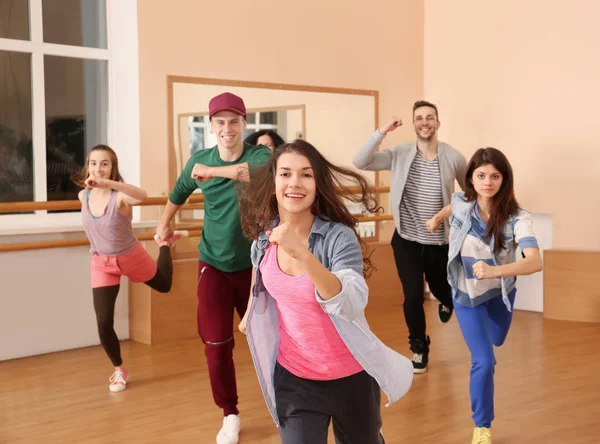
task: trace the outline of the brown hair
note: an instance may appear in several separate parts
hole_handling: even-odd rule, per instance
[[[108,153],[110,158],[111,164],[111,175],[109,179],[114,181],[125,182],[120,174],[118,167],[118,158],[116,154],[113,149],[106,145],[100,144],[93,147],[88,153],[84,166],[80,172],[71,178],[73,182],[77,185],[82,187],[85,185],[85,181],[89,176],[89,165],[91,154],[96,151],[104,151]]]
[[[436,105],[430,102],[426,101],[418,101],[414,103],[413,108],[413,120],[414,118],[414,113],[418,108],[425,107],[430,107],[434,109],[435,111],[436,118],[439,122],[439,115],[438,110]]]
[[[362,203],[368,213],[375,213],[381,209],[378,205],[365,178],[351,169],[332,164],[311,144],[298,138],[292,142],[281,145],[265,165],[254,173],[251,182],[240,182],[239,191],[239,205],[243,234],[251,240],[257,239],[260,232],[273,228],[270,223],[278,217],[278,208],[275,192],[275,179],[278,160],[285,153],[296,153],[307,158],[313,168],[316,185],[316,197],[311,209],[313,214],[322,219],[340,223],[352,228],[357,236],[363,254],[364,274],[367,279],[370,275],[373,269],[370,258],[371,251],[367,245],[358,235],[356,229],[357,221],[344,203],[340,190],[344,191],[344,198],[354,203]],[[347,193],[349,187],[355,185],[361,190],[357,193]]]
[[[504,248],[504,237],[503,233],[504,227],[510,217],[516,215],[520,209],[519,205],[514,194],[514,183],[512,167],[504,154],[497,149],[490,147],[478,149],[470,160],[467,168],[465,184],[465,194],[467,201],[472,202],[477,200],[477,195],[472,181],[472,177],[475,170],[481,166],[491,164],[502,174],[502,183],[500,189],[493,197],[490,218],[487,225],[487,229],[484,240],[489,241],[492,235],[494,236],[494,252],[497,253]]]

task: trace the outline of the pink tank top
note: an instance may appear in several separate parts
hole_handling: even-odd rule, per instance
[[[279,267],[277,259],[277,247],[270,244],[259,267],[265,287],[275,300],[278,309],[280,342],[277,361],[291,373],[301,378],[315,380],[332,380],[350,376],[364,370],[351,353],[341,338],[328,314],[324,312],[316,298],[314,285],[307,273],[295,277],[285,274]]]
[[[122,214],[119,210],[117,204],[117,192],[113,190],[103,215],[96,217],[91,214],[88,202],[91,190],[87,190],[83,199],[81,212],[82,216],[83,226],[91,246],[90,253],[106,256],[116,256],[124,254],[133,249],[138,242],[133,231],[132,224],[132,215],[127,216]]]

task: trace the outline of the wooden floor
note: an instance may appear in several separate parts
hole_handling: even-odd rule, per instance
[[[212,401],[201,343],[198,339],[168,345],[148,346],[132,342],[123,343],[123,355],[132,376],[127,391],[119,394],[109,393],[108,385],[111,367],[100,346],[10,361],[0,362],[0,443],[67,443],[208,443],[212,444],[221,422],[221,414]],[[497,350],[496,387],[496,418],[493,429],[494,444],[525,443],[561,444],[600,443],[600,324],[580,323],[546,320],[539,313],[517,312],[506,344]],[[437,321],[435,302],[426,302],[432,346],[430,369],[428,373],[415,376],[414,384],[407,396],[389,408],[382,408],[386,443],[469,443],[472,431],[468,386],[469,356],[455,319],[445,326]],[[279,443],[278,434],[263,401],[244,337],[237,333],[236,360],[242,424],[240,444],[262,444]],[[369,311],[368,316],[372,328],[384,342],[403,353],[409,355],[400,303],[384,311]]]

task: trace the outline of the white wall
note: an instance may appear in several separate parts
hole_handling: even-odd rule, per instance
[[[0,296],[0,360],[16,358],[99,344],[92,298],[89,265],[90,258],[89,247],[72,247],[66,248],[1,253],[0,258],[0,270],[2,270],[2,291]],[[128,307],[128,279],[123,279],[115,313],[115,330],[120,339],[129,338]],[[66,239],[83,237],[83,232],[48,235],[7,236],[0,237],[0,244]]]
[[[543,281],[544,271],[528,276],[522,276],[517,278],[517,293],[515,303],[515,309],[539,312],[543,312],[543,298],[544,292],[543,285]],[[544,214],[532,214],[534,229],[541,251],[552,249],[552,235],[553,229],[552,225],[553,221],[552,216]]]

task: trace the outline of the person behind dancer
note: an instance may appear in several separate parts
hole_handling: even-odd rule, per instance
[[[425,222],[448,204],[454,191],[455,178],[463,190],[466,161],[464,156],[448,144],[438,141],[439,117],[436,105],[425,101],[417,101],[413,107],[413,125],[418,140],[376,152],[386,135],[402,125],[402,120],[396,117],[376,131],[355,156],[353,162],[357,168],[372,171],[391,170],[391,210],[395,224],[395,229],[391,242],[397,269],[402,285],[404,296],[403,311],[408,328],[410,349],[414,352],[412,359],[415,374],[427,372],[429,360],[430,339],[426,332],[426,320],[424,308],[424,275],[432,294],[439,300],[438,315],[441,322],[446,323],[450,320],[453,310],[450,288],[447,281],[446,267],[448,255],[448,228],[435,233],[428,232]]]
[[[251,280],[250,242],[242,236],[237,199],[238,180],[248,180],[254,168],[266,162],[272,154],[266,146],[251,146],[243,142],[242,135],[246,125],[246,109],[242,98],[227,92],[210,99],[209,116],[212,130],[217,138],[217,145],[211,148],[196,151],[188,161],[173,190],[156,231],[159,238],[164,239],[171,236],[171,220],[184,202],[197,188],[201,189],[204,199],[204,222],[199,249],[198,283],[197,288],[198,305],[197,318],[199,335],[202,339],[207,360],[210,383],[215,404],[224,411],[223,423],[217,435],[217,444],[235,444],[239,441],[240,421],[233,354],[234,343],[233,330],[234,309],[243,318],[249,297]]]
[[[277,147],[285,143],[285,142],[275,131],[269,130],[261,130],[246,136],[245,143],[252,145],[260,145],[267,146],[273,153]]]

